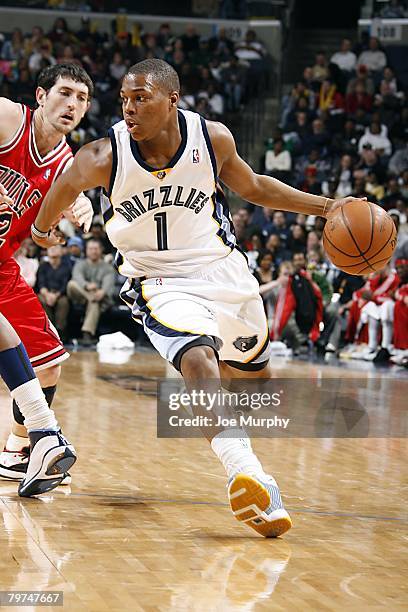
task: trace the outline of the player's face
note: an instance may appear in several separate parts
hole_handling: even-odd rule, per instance
[[[56,82],[47,93],[40,86],[37,90],[37,101],[43,112],[45,119],[53,126],[55,130],[65,135],[72,131],[78,125],[88,109],[90,104],[88,89],[85,83],[77,82],[65,77],[59,77]]]
[[[149,75],[135,74],[137,75],[127,74],[123,80],[120,95],[122,102],[122,106],[123,116],[127,126],[128,131],[133,139],[137,141],[148,140],[159,134],[161,130],[166,129],[167,121],[171,112],[175,109],[178,97],[177,92],[166,93],[154,83],[153,79]]]

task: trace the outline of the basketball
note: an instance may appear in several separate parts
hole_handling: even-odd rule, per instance
[[[384,209],[373,203],[364,201],[358,202],[352,201],[344,204],[328,215],[323,235],[323,246],[331,262],[338,268],[351,275],[362,275],[381,270],[390,260],[397,244],[396,228],[392,219]]]

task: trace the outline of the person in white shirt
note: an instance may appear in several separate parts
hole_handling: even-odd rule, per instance
[[[369,43],[369,49],[361,53],[358,59],[357,66],[365,65],[370,72],[379,72],[383,70],[387,63],[386,56],[384,52],[380,50],[379,45],[378,39],[374,37],[371,37]]]
[[[29,57],[28,62],[28,67],[31,75],[34,79],[40,71],[44,61],[51,66],[56,65],[57,61],[54,56],[53,56],[49,47],[45,42],[35,49]]]
[[[375,151],[381,155],[391,155],[392,149],[391,143],[386,134],[381,132],[381,128],[379,122],[372,122],[368,131],[361,137],[359,141],[358,148],[359,153],[361,153],[365,145],[370,145]]]
[[[342,71],[349,72],[353,71],[355,68],[357,60],[356,56],[351,50],[351,40],[346,38],[342,40],[340,51],[334,53],[330,60],[331,63],[335,63]]]
[[[265,48],[262,42],[257,39],[255,30],[248,30],[245,37],[245,40],[237,43],[235,50],[235,55],[241,60],[246,60],[250,61],[263,59],[265,52]]]
[[[37,273],[39,265],[38,259],[28,257],[28,244],[32,243],[31,238],[26,238],[28,239],[24,240],[20,248],[15,254],[14,257],[21,269],[21,274],[24,279],[30,287],[34,287],[37,277]]]
[[[284,150],[284,142],[280,139],[276,139],[273,145],[273,150],[267,150],[265,157],[265,172],[274,176],[277,174],[288,173],[291,171],[292,163],[291,156],[288,150]]]

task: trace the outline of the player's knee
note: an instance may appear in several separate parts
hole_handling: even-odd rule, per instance
[[[19,345],[21,341],[16,333],[10,324],[4,316],[0,312],[0,351],[4,351],[9,349],[14,348]]]
[[[56,385],[59,379],[61,372],[61,366],[55,365],[38,372],[37,376],[40,382],[42,388],[50,387]]]
[[[180,369],[183,376],[188,378],[201,379],[215,378],[219,376],[218,363],[213,349],[208,346],[194,346],[187,350],[181,358]]]

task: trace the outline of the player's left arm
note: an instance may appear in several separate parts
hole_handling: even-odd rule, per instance
[[[72,204],[67,209],[63,211],[63,216],[70,221],[70,222],[78,227],[82,227],[85,233],[89,231],[92,221],[94,212],[91,200],[82,192],[81,192]],[[66,172],[73,163],[73,158],[68,161],[62,173]]]
[[[255,173],[252,169],[238,154],[233,136],[225,125],[214,122],[207,122],[208,131],[213,147],[217,163],[218,174],[222,182],[246,201],[269,208],[293,212],[326,217],[328,213],[347,201],[354,200],[361,200],[358,198],[347,198],[340,200],[336,200],[303,192],[287,185],[278,180],[268,176]]]
[[[112,167],[112,151],[110,141],[107,137],[84,145],[77,153],[72,164],[67,171],[60,175],[48,192],[33,224],[31,229],[33,241],[44,249],[64,241],[50,230],[59,219],[62,213],[77,199],[81,192],[101,186],[108,190]]]

